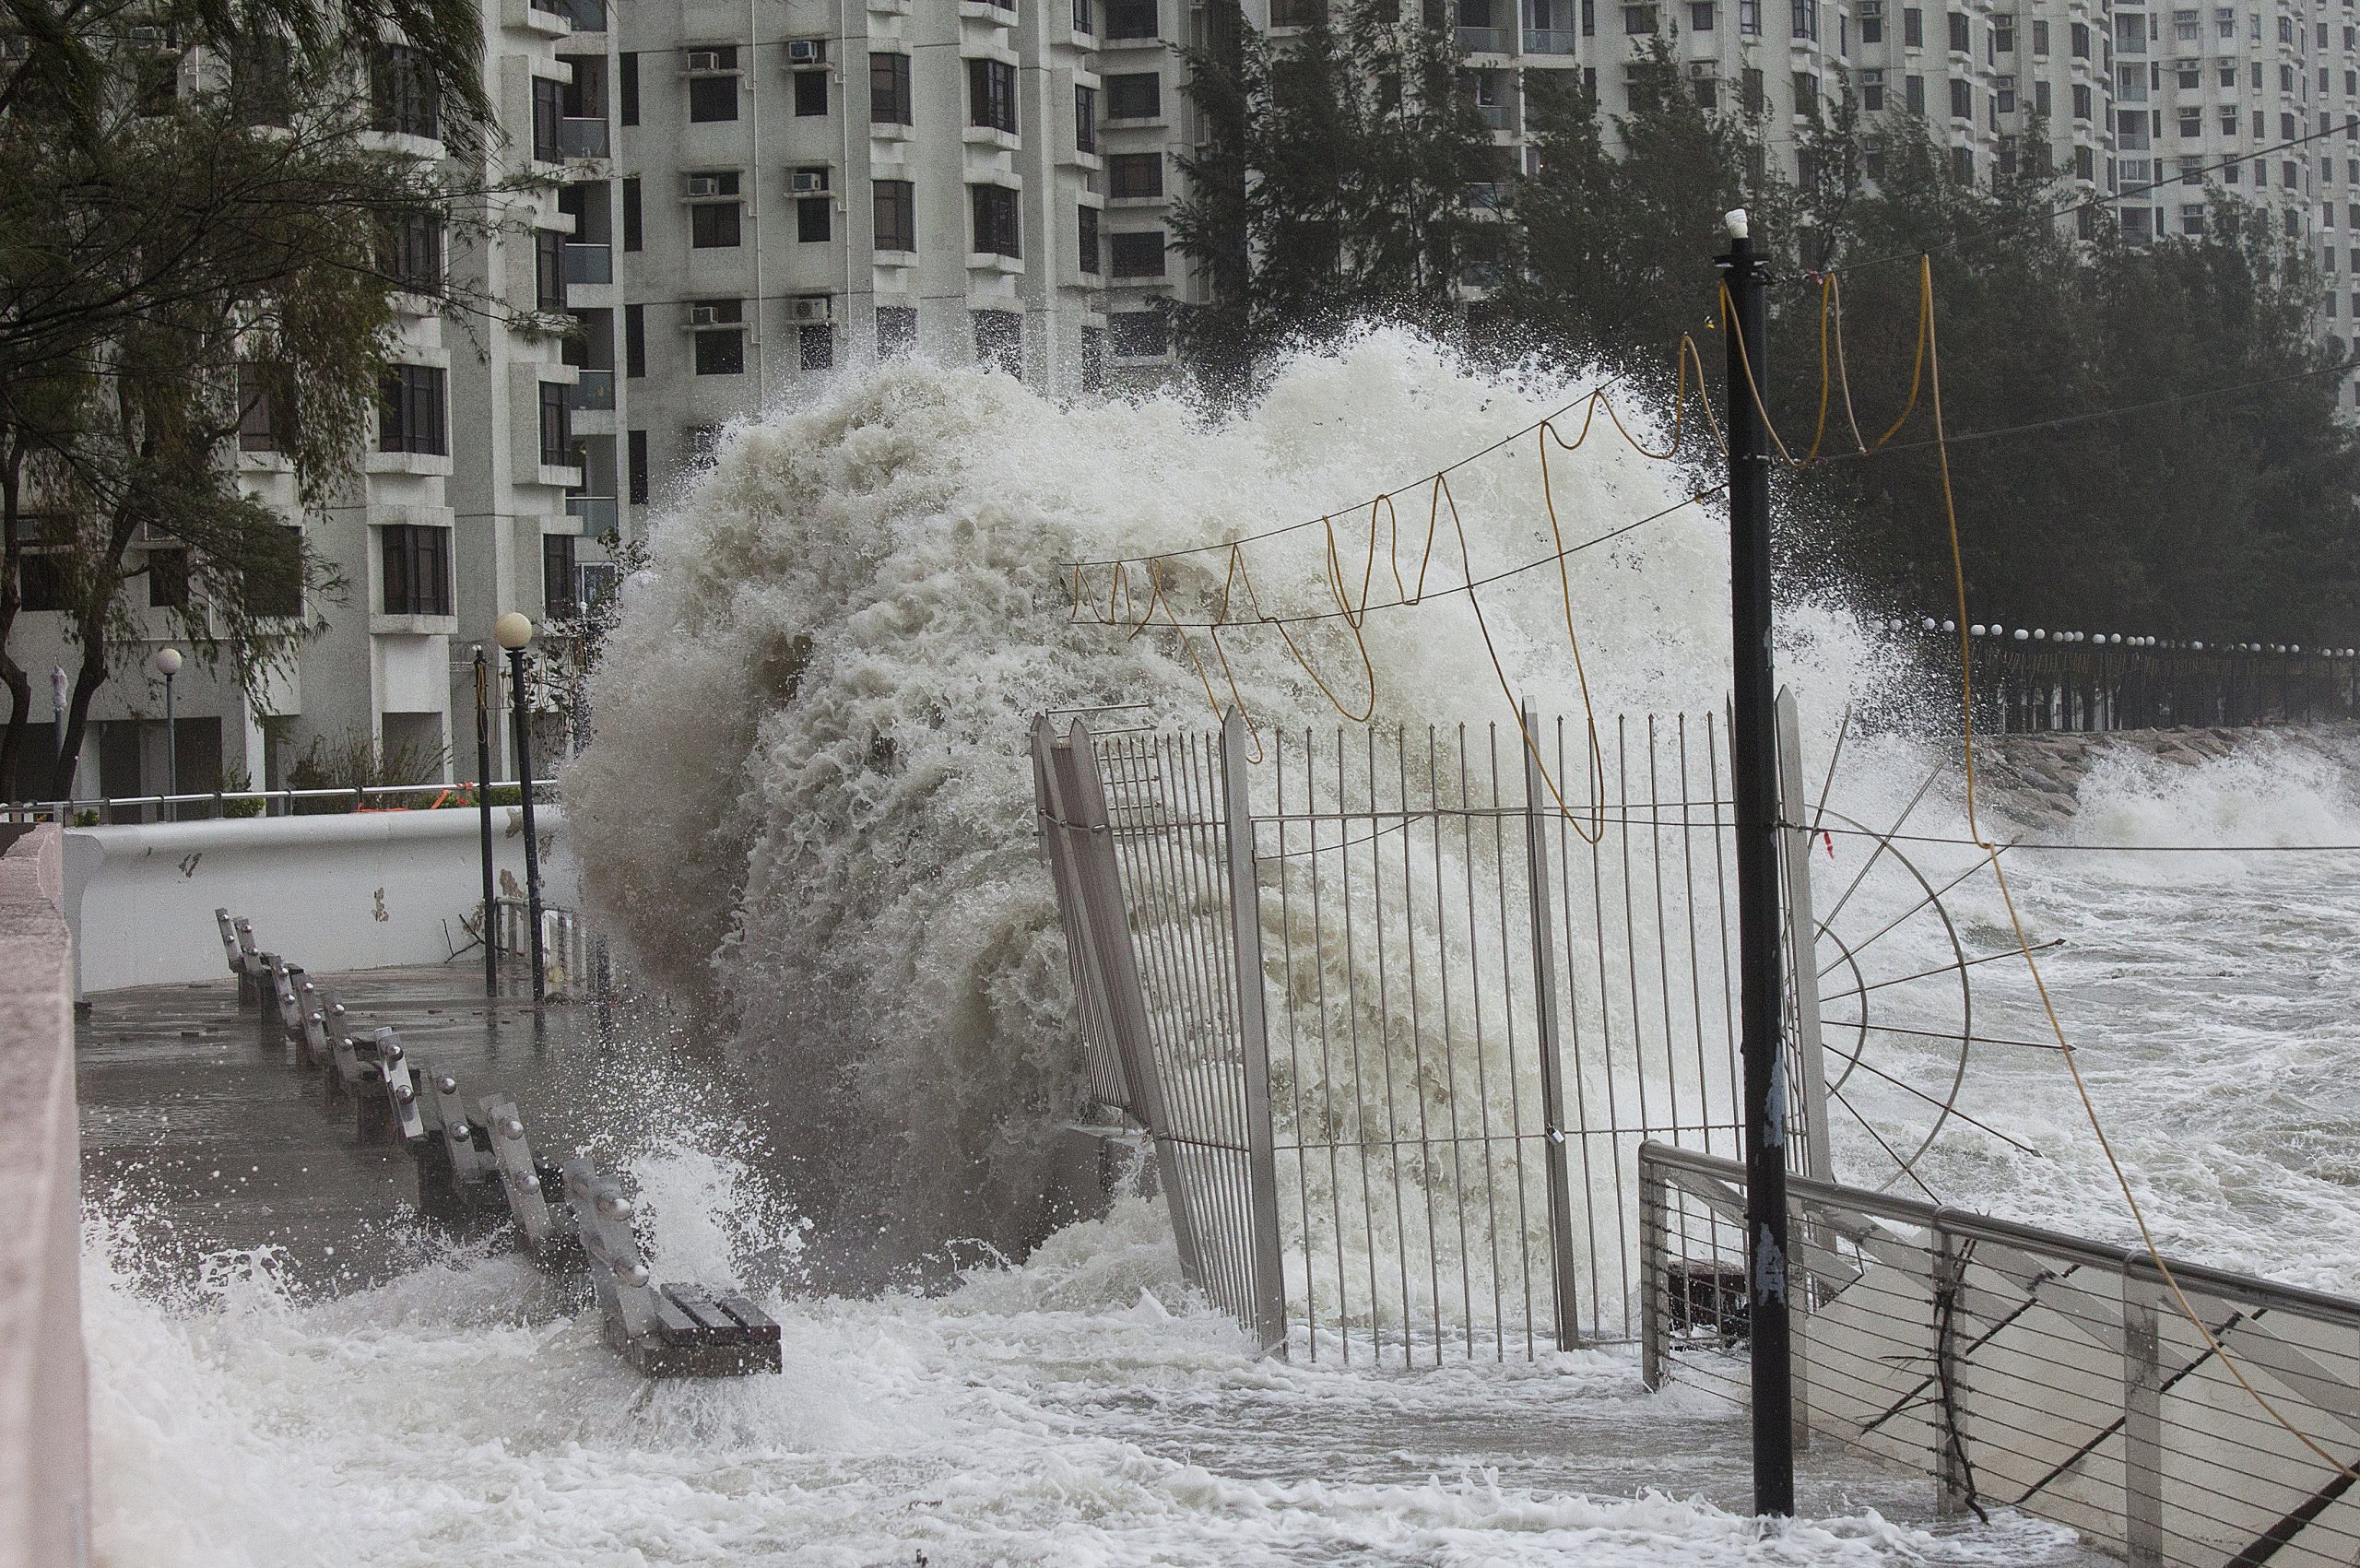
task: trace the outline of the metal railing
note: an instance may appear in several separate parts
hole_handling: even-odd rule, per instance
[[[126,796],[77,797],[62,801],[23,801],[0,804],[0,821],[65,821],[66,825],[113,825],[162,819],[165,813],[177,821],[377,810],[472,808],[474,784],[423,784],[210,792]],[[496,806],[512,800],[520,791],[515,781],[494,782],[490,786]],[[536,800],[557,799],[559,786],[553,778],[535,781]],[[95,823],[77,823],[83,815],[94,816]],[[407,799],[411,805],[389,804]]]
[[[1576,53],[1579,34],[1572,29],[1540,29],[1526,28],[1522,34],[1522,52],[1528,53],[1571,55]]]
[[[2114,730],[2174,726],[2236,726],[2360,718],[2360,657],[2320,652],[2059,644],[1988,638],[1972,640],[1973,676],[1978,700],[1977,726],[1992,732]],[[1955,663],[1957,643],[1936,633],[1927,636],[1928,656]]]
[[[1457,43],[1462,52],[1507,54],[1515,53],[1516,33],[1514,28],[1461,25],[1457,29]]]
[[[608,122],[603,117],[567,116],[560,119],[559,125],[558,148],[566,158],[604,159],[609,156]]]
[[[1634,1338],[1636,1151],[1653,1135],[1737,1153],[1733,858],[1717,718],[1632,721],[1609,726],[1594,783],[1580,734],[1527,716],[1540,756],[1506,728],[1252,736],[1233,715],[1218,737],[1035,726],[1036,792],[1068,941],[1092,1092],[1148,1127],[1188,1274],[1270,1348],[1411,1365]],[[1800,984],[1789,1065],[1798,1167],[1823,1170],[1817,1001]],[[1789,890],[1790,932],[1812,932],[1806,874]]]
[[[576,985],[587,985],[592,995],[605,996],[612,989],[605,942],[591,937],[582,914],[569,907],[546,904],[541,909],[544,985],[547,996],[557,999],[571,995]],[[527,899],[512,896],[495,896],[490,937],[500,954],[529,964],[532,953],[530,904]]]
[[[1935,1481],[1945,1512],[2010,1508],[2065,1525],[2138,1564],[2344,1563],[2360,1552],[2360,1500],[2342,1470],[2360,1459],[2360,1302],[2175,1260],[2167,1267],[2215,1342],[2287,1421],[2272,1419],[2206,1342],[2145,1252],[1884,1194],[1791,1178],[1792,1274],[1799,1437],[1827,1438]],[[1672,1379],[1742,1402],[1746,1398],[1743,1164],[1651,1142],[1641,1150],[1644,1374],[1651,1386]]]
[[[564,0],[563,8],[576,32],[592,32],[606,31],[608,25],[608,0]]]
[[[569,495],[566,500],[566,510],[570,515],[579,520],[584,533],[594,537],[617,531],[620,514],[618,498],[610,496]]]
[[[616,377],[613,369],[578,368],[577,379],[568,395],[568,407],[576,412],[610,412],[615,408]]]

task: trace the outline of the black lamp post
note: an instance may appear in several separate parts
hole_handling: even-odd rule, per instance
[[[534,807],[534,787],[524,655],[533,635],[533,625],[527,617],[515,611],[502,615],[494,625],[495,639],[510,657],[513,741],[520,788],[525,859],[533,996],[537,1005],[545,1000],[546,977],[543,947],[541,890]]]

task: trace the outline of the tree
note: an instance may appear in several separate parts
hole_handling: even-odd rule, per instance
[[[1461,78],[1455,35],[1443,17],[1401,18],[1398,6],[1372,0],[1329,7],[1292,36],[1277,41],[1251,28],[1228,0],[1216,9],[1208,44],[1186,51],[1189,97],[1209,125],[1204,149],[1180,159],[1192,193],[1174,212],[1174,247],[1197,264],[1207,298],[1177,310],[1181,348],[1210,390],[1233,396],[1247,383],[1252,367],[1288,342],[1329,336],[1360,320],[1403,321],[1440,329],[1457,317],[1456,293],[1469,235],[1483,222],[1469,200],[1469,183],[1495,176],[1498,151]]]
[[[10,570],[0,591],[0,683],[9,694],[0,777],[13,780],[30,709],[30,680],[8,647],[22,607],[28,543],[38,543],[44,589],[65,615],[78,659],[52,795],[66,793],[92,701],[136,622],[129,589],[142,585],[203,664],[229,664],[254,697],[305,628],[297,617],[305,593],[333,595],[335,575],[273,507],[247,492],[231,461],[242,428],[279,452],[304,507],[324,505],[349,474],[372,424],[394,324],[384,238],[407,218],[441,222],[453,205],[435,168],[374,136],[378,107],[354,69],[346,29],[407,16],[429,41],[395,55],[415,86],[450,106],[445,132],[463,142],[480,128],[475,12],[437,0],[356,0],[296,15],[288,0],[241,7],[168,6],[160,13],[29,0],[10,11],[55,73],[0,78],[0,532]],[[181,89],[194,66],[200,89]]]

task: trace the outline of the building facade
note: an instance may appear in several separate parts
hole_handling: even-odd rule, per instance
[[[484,0],[486,74],[505,140],[462,184],[533,183],[494,196],[484,240],[405,230],[393,264],[420,287],[401,296],[400,346],[376,450],[336,505],[305,516],[264,420],[241,442],[241,478],[302,526],[350,585],[344,604],[303,607],[321,631],[260,705],[194,666],[182,677],[179,787],[281,784],[310,748],[361,745],[473,777],[471,653],[508,608],[560,629],[611,574],[609,543],[634,536],[724,428],[848,367],[905,353],[998,367],[1060,395],[1158,381],[1170,371],[1167,302],[1195,287],[1168,244],[1184,155],[1202,135],[1185,92],[1185,47],[1206,38],[1198,0]],[[2173,6],[2087,0],[1455,0],[1468,82],[1508,166],[1536,166],[1527,103],[1536,73],[1584,71],[1609,122],[1624,111],[1629,62],[1661,40],[1704,103],[1752,115],[1788,176],[1811,110],[1852,92],[1868,118],[1920,117],[1965,173],[1979,178],[2037,156],[2132,241],[2201,231],[2208,180],[2267,203],[2322,263],[2321,334],[2360,334],[2360,15],[2352,0],[2269,0]],[[124,796],[163,787],[159,690],[125,674],[102,690],[77,792]],[[381,135],[420,158],[449,157],[432,105],[406,91],[397,62],[376,77]],[[1245,21],[1280,37],[1315,17],[1319,0],[1246,0]],[[59,617],[27,611],[20,662],[68,664]]]

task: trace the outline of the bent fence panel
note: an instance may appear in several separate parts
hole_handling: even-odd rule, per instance
[[[1598,737],[1526,714],[1525,725],[1254,734],[1233,713],[1221,736],[1034,731],[1044,838],[1070,949],[1092,1093],[1131,1111],[1151,1132],[1190,1277],[1271,1347],[1320,1358],[1409,1365],[1515,1356],[1637,1336],[1637,1147],[1648,1137],[1737,1154],[1734,914],[1725,737],[1715,716],[1619,720]],[[1790,1122],[1800,1159],[1822,1119],[1799,1054],[1788,1077],[1805,1094]],[[1122,1046],[1125,1011],[1137,1011],[1138,1048]],[[1807,896],[1796,904],[1795,933],[1811,931]]]

